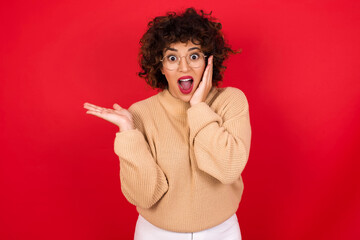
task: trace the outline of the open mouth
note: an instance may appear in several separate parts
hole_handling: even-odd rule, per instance
[[[185,76],[180,78],[179,77],[178,84],[180,90],[183,94],[187,94],[191,92],[193,87],[193,78],[190,76]]]

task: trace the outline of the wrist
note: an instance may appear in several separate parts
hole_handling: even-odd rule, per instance
[[[120,127],[119,125],[119,132],[130,131],[128,130],[133,130],[136,128],[134,126],[130,126]]]
[[[200,101],[196,102],[190,102],[190,106],[192,107],[202,102]]]

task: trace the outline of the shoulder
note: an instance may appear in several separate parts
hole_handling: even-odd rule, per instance
[[[243,91],[237,88],[233,87],[227,87],[225,88],[217,88],[218,93],[216,97],[216,100],[222,105],[226,104],[225,105],[231,104],[232,105],[234,104],[240,107],[244,108],[248,106],[248,103],[247,98]]]
[[[243,91],[237,88],[233,87],[228,87],[224,88],[216,88],[216,92],[213,97],[209,103],[209,105],[216,113],[222,117],[224,121],[231,119],[237,116],[240,116],[248,114],[249,110],[247,99]]]
[[[227,97],[232,97],[242,99],[246,99],[246,97],[243,91],[237,88],[233,87],[226,87],[224,88],[219,88],[219,90],[222,94],[223,95]]]
[[[153,109],[158,103],[158,99],[157,95],[159,94],[157,94],[148,98],[137,102],[131,105],[128,110],[133,114],[142,115],[151,113],[151,109]]]
[[[134,124],[136,128],[143,132],[145,131],[145,127],[146,123],[148,123],[153,122],[156,117],[154,114],[156,108],[157,110],[159,103],[158,98],[158,94],[157,94],[145,99],[137,102],[131,105],[128,110],[132,115]]]

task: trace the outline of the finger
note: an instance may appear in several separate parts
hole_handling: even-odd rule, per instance
[[[93,110],[98,109],[96,107],[89,105],[84,105],[84,108],[89,110]]]
[[[213,67],[213,55],[211,55],[208,60],[209,73],[211,73],[208,75],[211,75]]]
[[[213,56],[210,56],[208,60],[208,64],[206,70],[206,76],[204,73],[204,79],[203,79],[206,83],[206,88],[211,88],[212,82],[212,81],[213,63],[212,65],[213,61]]]
[[[85,103],[84,106],[84,108],[91,110],[99,110],[97,111],[102,110],[104,109],[104,108],[93,104],[87,103]]]
[[[90,114],[98,117],[103,118],[101,113],[97,111],[92,110],[88,110],[86,113],[86,114]]]
[[[213,70],[213,56],[211,56],[211,62],[209,72],[209,80],[210,88],[212,86],[212,82]]]
[[[200,84],[203,85],[204,85],[205,88],[208,84],[209,80],[210,69],[211,71],[210,67],[211,68],[210,64],[208,64],[204,72],[202,80]]]
[[[121,110],[123,108],[121,106],[116,103],[114,105],[113,103],[113,108],[117,110]]]
[[[117,110],[103,108],[101,109],[91,109],[87,111],[88,114],[88,111],[91,115],[93,113],[100,117],[104,118],[104,119],[111,114],[115,114],[113,113]]]
[[[84,106],[85,109],[96,111],[99,109],[91,106]]]
[[[94,108],[96,107],[84,107],[87,109],[92,111],[101,113],[102,112],[106,110],[107,110],[107,109],[99,107]]]
[[[84,106],[94,107],[98,107],[99,106],[89,103],[84,103]]]
[[[211,55],[208,59],[208,65],[211,65],[212,63],[213,55]]]
[[[205,70],[202,78],[202,82],[206,82],[208,77],[209,71],[210,66],[208,64]]]

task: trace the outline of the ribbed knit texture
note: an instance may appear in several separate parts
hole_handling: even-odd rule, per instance
[[[213,87],[207,97],[206,102],[200,103],[192,107],[187,103],[175,98],[166,90],[150,98],[133,104],[129,109],[133,116],[136,129],[117,133],[115,140],[114,149],[120,160],[120,176],[122,192],[129,202],[135,205],[139,213],[152,224],[166,230],[178,232],[197,232],[218,225],[234,214],[237,210],[243,191],[243,182],[241,176],[248,159],[250,147],[251,133],[248,105],[247,100],[243,92],[235,88],[217,88]]]

